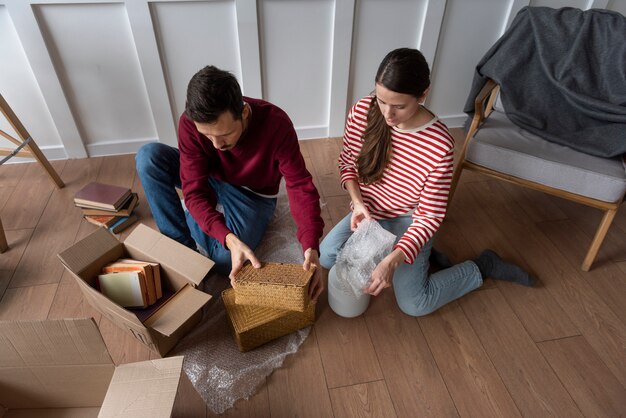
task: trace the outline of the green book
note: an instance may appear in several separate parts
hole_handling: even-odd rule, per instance
[[[101,293],[117,304],[123,307],[139,307],[146,308],[148,300],[145,279],[142,272],[121,272],[102,274],[98,275],[98,280]]]

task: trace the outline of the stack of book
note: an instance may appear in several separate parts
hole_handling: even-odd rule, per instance
[[[137,217],[132,213],[138,204],[138,195],[132,192],[129,188],[95,182],[88,184],[76,193],[74,200],[75,205],[81,208],[84,218],[90,223],[107,228],[113,233],[119,233],[137,221]]]
[[[163,297],[159,264],[129,259],[118,259],[117,261],[105,265],[102,270],[102,274],[98,275],[98,282],[101,293],[119,305],[125,307],[145,308],[154,304]]]

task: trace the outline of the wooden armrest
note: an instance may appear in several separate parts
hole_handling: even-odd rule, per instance
[[[495,97],[493,94],[500,86],[494,81],[489,78],[474,100],[474,115],[468,132],[467,139],[471,138],[478,127],[491,111]],[[487,106],[485,106],[485,102],[489,97],[489,102]]]

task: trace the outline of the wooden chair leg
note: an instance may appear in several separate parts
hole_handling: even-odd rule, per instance
[[[589,271],[593,262],[595,259],[602,243],[604,239],[613,220],[617,213],[617,208],[612,210],[606,210],[604,215],[597,230],[594,238],[585,257],[581,267],[583,271]]]
[[[3,227],[1,219],[0,220],[0,253],[1,253],[5,252],[8,248],[8,245]]]
[[[448,200],[448,204],[449,206],[451,202],[462,173],[463,167],[463,161],[459,161],[453,172]]]

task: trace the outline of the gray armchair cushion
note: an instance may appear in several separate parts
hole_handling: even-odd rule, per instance
[[[626,172],[621,158],[603,158],[582,153],[565,146],[550,142],[522,129],[510,121],[502,111],[501,104],[498,103],[493,111],[471,141],[465,158],[471,162],[500,172],[562,190],[608,202],[615,202],[623,196],[626,189]]]

